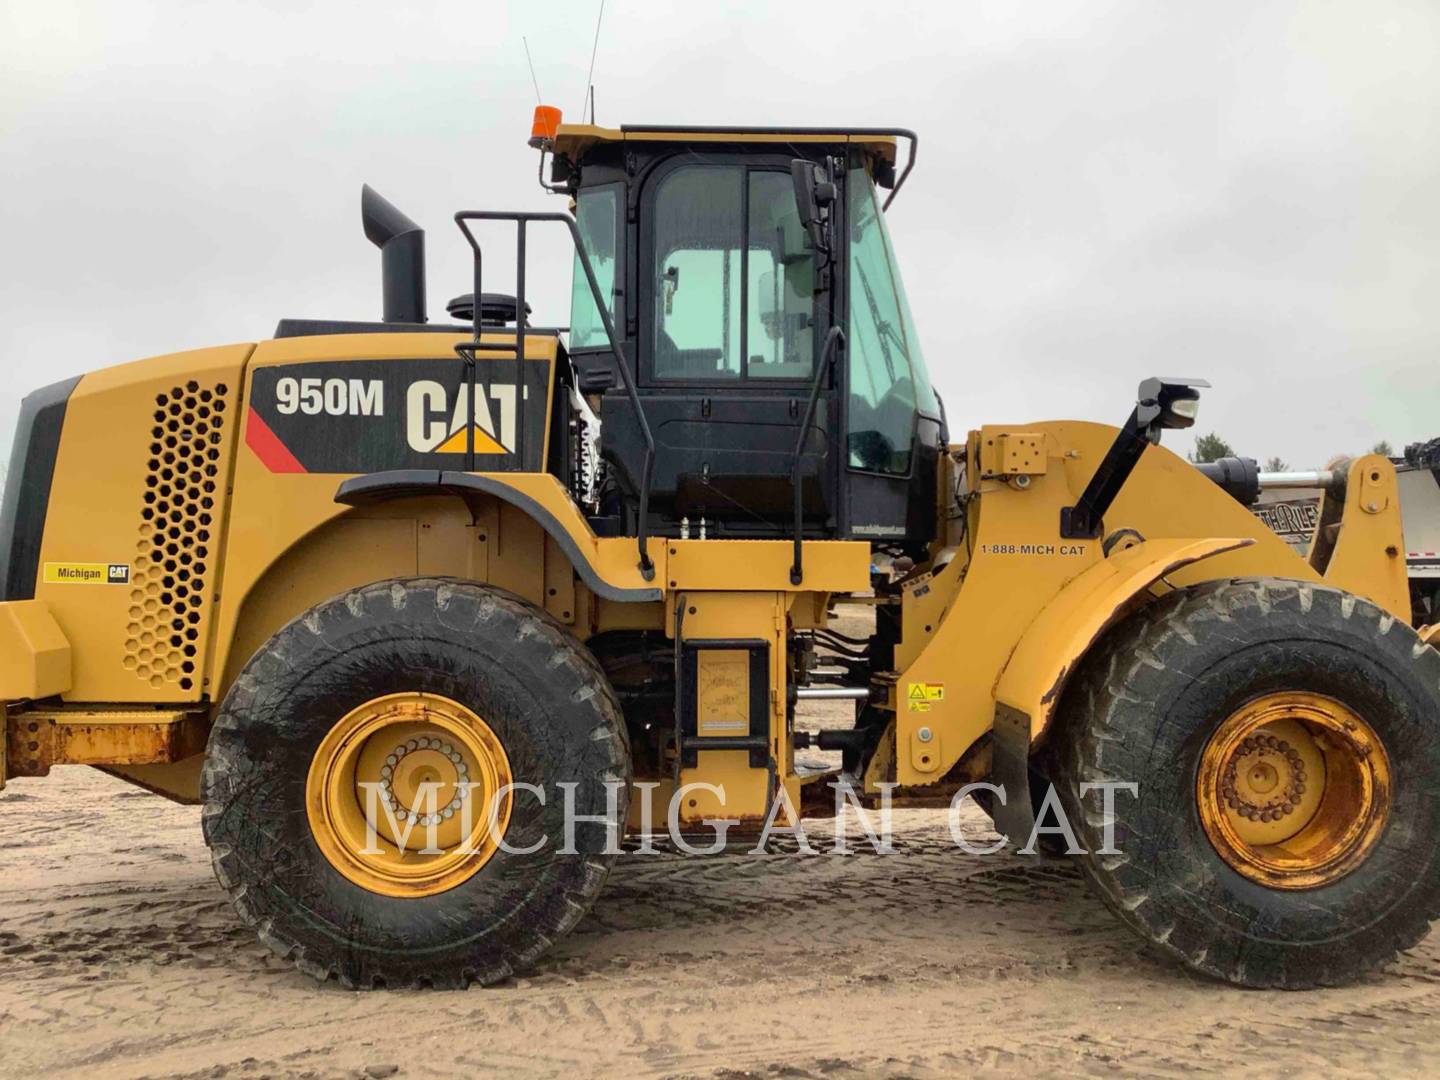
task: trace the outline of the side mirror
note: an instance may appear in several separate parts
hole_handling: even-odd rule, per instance
[[[793,159],[791,163],[792,183],[802,226],[808,228],[817,218],[817,210],[814,197],[814,165],[805,159]]]
[[[1160,429],[1184,429],[1194,425],[1198,412],[1201,389],[1208,389],[1210,385],[1206,380],[1198,379],[1150,378],[1141,383],[1137,396],[1136,419],[1140,428],[1152,442],[1158,442]]]
[[[791,176],[801,224],[808,232],[815,252],[828,252],[821,209],[817,197],[817,191],[823,186],[828,189],[826,206],[833,198],[834,193],[833,184],[826,183],[814,163],[804,159],[793,159],[791,163]]]

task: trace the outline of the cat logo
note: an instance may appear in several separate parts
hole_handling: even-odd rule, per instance
[[[508,454],[514,452],[516,424],[516,391],[514,385],[474,386],[476,407],[472,418],[469,384],[460,386],[452,407],[446,388],[440,382],[421,380],[410,384],[407,393],[407,441],[412,450],[422,453],[463,454],[467,452],[467,429],[473,433],[473,449],[476,454]]]

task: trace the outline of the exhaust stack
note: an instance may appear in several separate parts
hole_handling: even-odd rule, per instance
[[[424,230],[368,185],[362,185],[362,223],[366,237],[381,250],[382,266],[383,318],[385,322],[426,323]]]

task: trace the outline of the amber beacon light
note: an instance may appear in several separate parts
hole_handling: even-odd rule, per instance
[[[537,105],[534,111],[529,146],[537,148],[554,140],[562,118],[561,109],[551,106]]]

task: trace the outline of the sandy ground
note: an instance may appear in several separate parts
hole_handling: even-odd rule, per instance
[[[238,922],[211,876],[196,809],[176,806],[90,770],[71,767],[42,780],[16,780],[0,796],[0,1075],[441,1076],[482,1073],[732,1077],[939,1076],[959,1072],[1171,1075],[1195,1066],[1276,1073],[1420,1073],[1440,1059],[1440,936],[1433,936],[1388,972],[1350,990],[1284,994],[1240,991],[1193,977],[1150,954],[1088,894],[1077,872],[1063,860],[963,854],[949,843],[943,811],[899,812],[896,855],[623,856],[592,915],[531,973],[495,987],[460,993],[352,993],[315,984],[268,954]],[[967,807],[968,827],[985,832],[979,812]]]

